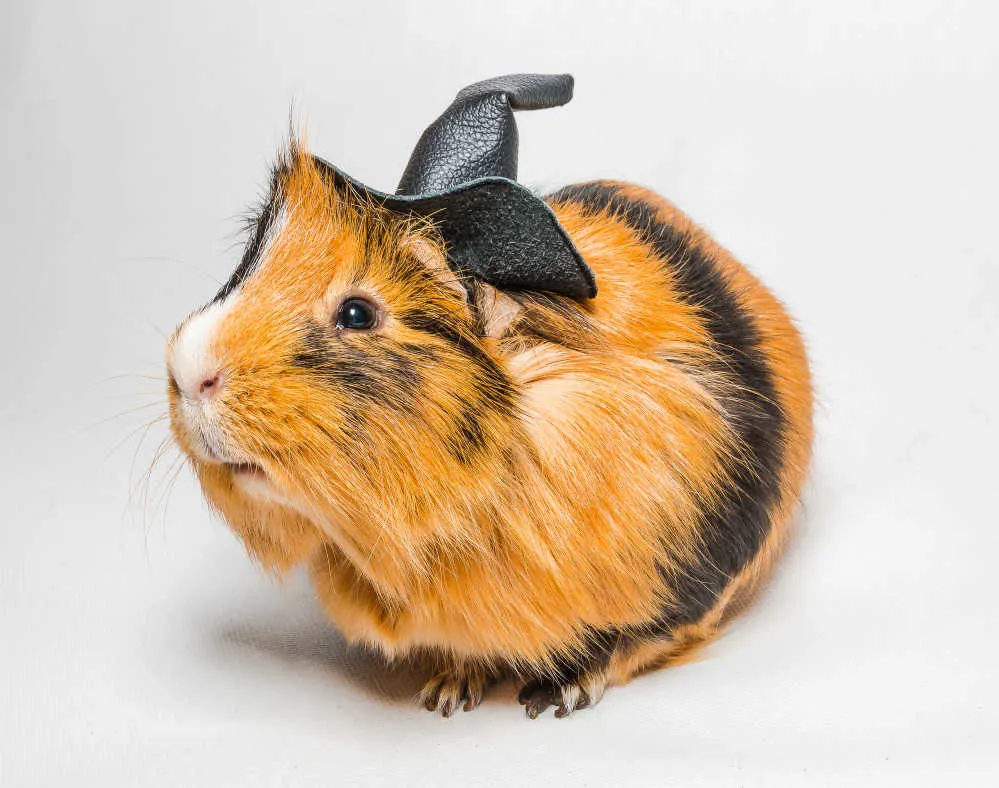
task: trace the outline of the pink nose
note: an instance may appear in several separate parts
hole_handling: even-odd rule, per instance
[[[215,394],[219,387],[219,382],[220,376],[217,372],[215,375],[209,378],[205,378],[201,383],[199,389],[199,394],[203,397],[210,397]]]

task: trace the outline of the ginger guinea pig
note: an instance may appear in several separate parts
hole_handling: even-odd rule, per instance
[[[432,653],[441,667],[421,692],[422,704],[445,715],[478,705],[492,680],[511,673],[524,684],[519,698],[532,719],[552,705],[558,717],[597,703],[606,690],[708,641],[748,601],[777,556],[804,481],[812,437],[812,397],[803,342],[778,301],[757,279],[669,202],[645,188],[618,182],[585,182],[540,198],[516,182],[517,135],[512,111],[562,105],[572,96],[569,76],[513,75],[467,87],[422,137],[395,195],[371,190],[293,142],[280,158],[242,262],[217,296],[178,327],[166,350],[171,426],[207,497],[260,564],[277,574],[304,564],[330,618],[349,640],[374,647],[392,658]]]

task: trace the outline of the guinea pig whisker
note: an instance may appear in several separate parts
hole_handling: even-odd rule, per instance
[[[165,403],[161,402],[146,403],[130,408],[124,410],[101,419],[82,428],[82,432],[92,430],[109,422],[137,413],[154,408],[162,408]]]
[[[170,499],[175,488],[181,473],[188,464],[188,458],[182,454],[168,472],[169,476],[165,490],[161,496],[160,501],[157,507],[162,506],[162,522],[165,529],[169,508]]]
[[[166,402],[165,390],[157,388],[157,389],[145,391],[133,391],[107,395],[109,399],[142,398],[154,398],[164,403]]]
[[[130,430],[128,434],[109,449],[104,458],[105,460],[109,459],[131,439],[142,430],[144,434],[156,424],[166,421],[170,415],[166,413],[162,413]]]
[[[164,516],[159,521],[165,530],[166,519],[164,507],[173,482],[184,465],[186,458],[182,455],[178,455],[171,461],[156,487],[153,489],[151,503],[151,513],[149,506],[150,502],[147,498],[143,515],[146,517],[147,533],[156,523],[158,513],[162,511]]]
[[[129,380],[134,379],[156,381],[166,383],[168,378],[163,375],[157,375],[133,373],[122,373],[104,378],[101,382],[104,383],[121,380]]]
[[[221,286],[221,281],[202,267],[196,264],[176,258],[165,256],[136,256],[128,259],[133,262],[150,263],[170,263],[185,268],[198,274],[204,278],[215,283],[216,285]]]
[[[167,451],[172,448],[176,448],[172,441],[172,437],[168,434],[161,439],[146,469],[139,477],[135,477],[135,464],[138,460],[138,452],[141,447],[141,441],[134,454],[130,476],[136,479],[132,484],[129,499],[129,505],[138,504],[143,514],[144,530],[148,530],[150,523],[148,516],[148,509],[153,472]]]
[[[129,493],[125,505],[126,511],[133,511],[137,496],[139,486],[142,482],[143,477],[136,477],[136,466],[139,455],[152,427],[168,419],[168,414],[163,413],[132,429],[124,438],[111,448],[105,457],[105,460],[109,458],[138,433],[139,437],[134,448],[129,466]],[[160,440],[160,449],[169,439],[169,435]],[[148,476],[152,470],[152,463],[144,476]]]

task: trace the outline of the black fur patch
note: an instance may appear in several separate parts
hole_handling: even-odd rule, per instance
[[[678,625],[697,621],[710,609],[729,582],[758,551],[768,531],[770,510],[778,498],[785,418],[776,397],[772,371],[760,349],[758,332],[754,321],[727,286],[721,271],[683,232],[659,219],[654,205],[623,196],[616,187],[597,182],[566,187],[548,198],[550,203],[574,202],[595,214],[617,215],[654,251],[671,274],[683,300],[700,308],[719,355],[718,369],[735,382],[723,396],[730,420],[749,453],[749,462],[732,462],[728,469],[730,480],[718,506],[706,514],[701,529],[703,543],[700,558],[687,566],[663,568],[662,575],[675,590],[677,602],[665,607],[652,629],[666,634]]]
[[[466,336],[448,321],[424,312],[415,311],[398,313],[394,316],[409,328],[423,332],[442,341],[463,355],[472,364],[472,388],[478,393],[475,397],[463,403],[455,419],[453,432],[447,442],[448,447],[457,460],[465,465],[472,465],[489,445],[484,421],[491,412],[509,418],[515,413],[513,386],[509,378],[479,344]],[[426,353],[438,353],[432,346],[427,346]]]
[[[513,401],[514,397],[513,387],[509,378],[483,348],[476,342],[462,334],[457,328],[447,321],[438,319],[431,314],[415,311],[396,313],[395,317],[407,327],[438,337],[470,360],[474,368],[474,376],[477,388],[491,407],[508,417],[514,413]]]
[[[506,294],[522,307],[501,339],[514,338],[530,342],[545,342],[580,351],[593,348],[599,344],[599,329],[577,301],[545,293],[511,291]]]
[[[440,355],[436,349],[427,345],[415,343],[405,343],[400,346],[403,351],[409,355],[423,359],[430,362],[436,362],[440,360]]]
[[[281,187],[282,172],[278,167],[272,171],[268,194],[257,213],[247,221],[247,228],[250,232],[250,238],[239,264],[230,277],[213,298],[212,303],[220,302],[243,284],[259,266],[265,240],[282,202]]]
[[[541,678],[550,680],[556,684],[566,684],[578,681],[588,672],[606,668],[621,638],[621,634],[615,629],[600,630],[589,628],[584,633],[582,646],[573,653],[560,655],[555,658],[552,665]]]
[[[559,688],[574,685],[584,692],[579,708],[583,708],[595,700],[586,695],[587,677],[592,676],[597,677],[604,672],[619,644],[625,636],[615,628],[600,630],[589,628],[583,632],[583,642],[572,651],[555,655],[550,664],[532,666],[521,670],[521,675],[528,680],[517,697],[522,704],[528,705],[528,715],[534,717],[548,705],[560,705]],[[540,693],[543,700],[532,711],[530,707],[538,702],[533,698]]]
[[[334,336],[335,329],[310,323],[292,360],[295,365],[314,373],[328,383],[343,389],[355,402],[387,404],[414,414],[418,411],[418,401],[424,382],[424,373],[417,360],[404,350],[404,346],[382,335],[371,333],[341,338]]]
[[[449,448],[457,460],[464,465],[472,465],[485,449],[488,443],[484,428],[484,414],[482,406],[473,401],[465,404],[455,422],[456,426],[454,437],[449,443]]]

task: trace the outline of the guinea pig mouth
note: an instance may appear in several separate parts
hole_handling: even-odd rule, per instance
[[[224,465],[229,471],[235,475],[244,476],[253,476],[261,478],[265,478],[266,474],[260,466],[253,463],[243,462],[225,462]]]

